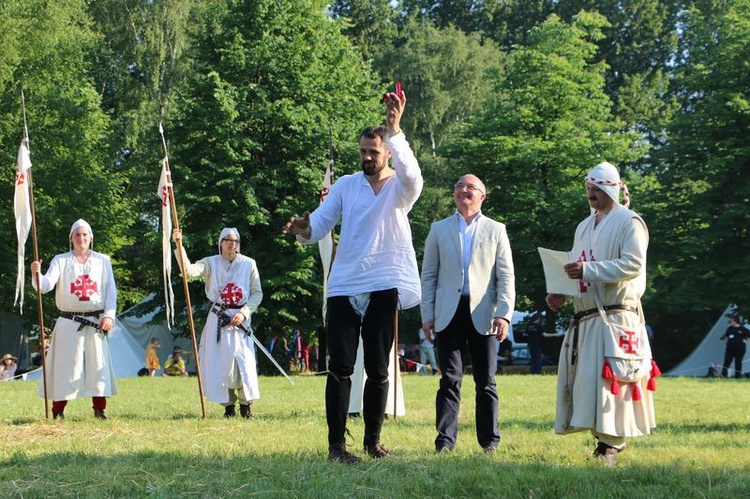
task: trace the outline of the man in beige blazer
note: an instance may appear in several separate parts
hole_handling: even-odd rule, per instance
[[[426,240],[421,278],[422,292],[421,312],[424,331],[435,330],[437,352],[442,375],[436,399],[436,425],[438,434],[435,442],[436,452],[452,450],[457,440],[458,416],[463,369],[462,350],[468,345],[476,389],[476,427],[478,443],[486,453],[496,452],[500,437],[498,426],[498,399],[495,380],[498,342],[507,337],[515,299],[514,269],[509,241],[504,225],[482,215],[481,206],[486,197],[486,188],[479,178],[469,174],[460,178],[454,187],[454,199],[457,209],[455,214],[432,225]]]

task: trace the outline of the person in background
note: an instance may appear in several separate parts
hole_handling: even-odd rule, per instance
[[[172,356],[166,361],[162,376],[188,376],[184,359],[182,357],[182,350],[180,347],[174,346]]]
[[[530,374],[542,374],[543,358],[542,345],[544,334],[544,330],[541,323],[541,317],[539,313],[534,313],[526,327],[526,332],[528,339],[527,343],[530,355]]]
[[[720,339],[726,341],[726,346],[722,371],[722,377],[728,377],[728,369],[734,359],[734,377],[738,378],[742,377],[742,365],[744,356],[746,352],[746,342],[750,337],[750,333],[747,328],[741,325],[739,316],[733,316],[730,321],[730,325]]]
[[[11,353],[6,353],[0,362],[0,381],[7,381],[12,380],[14,376],[17,369],[17,358],[10,354]]]
[[[159,341],[157,337],[152,337],[149,344],[146,348],[146,368],[148,371],[150,377],[154,377],[157,370],[161,368],[157,352],[157,350],[160,346]]]
[[[107,335],[114,325],[117,301],[116,288],[110,258],[91,249],[94,237],[90,226],[84,219],[79,219],[72,225],[69,235],[72,250],[53,258],[45,275],[40,275],[42,259],[31,263],[32,283],[36,290],[39,279],[42,294],[56,288],[55,300],[60,316],[55,323],[47,356],[46,395],[53,400],[52,412],[54,419],[64,419],[64,411],[69,401],[80,397],[92,397],[94,417],[104,421],[107,398],[117,394],[116,378]],[[44,385],[40,383],[38,395],[45,397]]]
[[[434,344],[435,340],[434,331],[426,331],[422,328],[419,329],[419,342],[420,370],[420,374],[424,375],[428,374],[427,367],[427,363],[429,362],[431,374],[433,375],[437,373],[437,363],[434,350]]]

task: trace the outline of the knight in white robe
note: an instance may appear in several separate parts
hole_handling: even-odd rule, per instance
[[[388,377],[389,386],[385,411],[385,415],[396,416],[403,416],[406,414],[399,362],[393,363],[394,351],[392,346],[389,356]],[[361,413],[363,406],[363,395],[367,376],[364,367],[364,353],[363,344],[360,338],[356,358],[353,375],[351,377],[351,388],[348,414],[352,415]],[[394,413],[394,395],[396,400],[395,409]]]
[[[73,224],[69,237],[73,249],[67,253],[56,255],[52,260],[46,273],[41,276],[41,259],[31,263],[32,283],[36,290],[38,274],[41,293],[47,293],[56,287],[55,300],[60,315],[55,324],[46,359],[46,394],[53,402],[53,419],[64,419],[64,410],[68,401],[81,397],[93,397],[94,416],[98,419],[105,419],[106,398],[118,393],[107,333],[114,326],[117,296],[114,277],[109,256],[90,250],[93,239],[93,233],[89,224],[81,219]],[[45,397],[44,383],[40,383],[38,394]]]
[[[243,418],[252,418],[251,403],[260,398],[255,348],[252,338],[251,317],[261,302],[263,295],[257,266],[254,260],[240,253],[240,235],[236,228],[223,228],[219,238],[219,254],[191,263],[184,249],[180,255],[181,244],[177,243],[176,257],[181,268],[188,278],[202,278],[205,283],[205,295],[213,303],[200,338],[199,357],[204,393],[208,400],[221,404],[225,407],[225,418],[236,417],[235,405],[239,400],[240,414]],[[176,243],[182,238],[180,229],[174,229],[173,239]]]
[[[564,265],[567,276],[579,281],[579,296],[573,297],[575,315],[564,339],[559,362],[556,419],[555,432],[561,435],[589,429],[598,441],[594,456],[609,465],[615,465],[617,453],[625,448],[625,438],[646,435],[656,426],[652,392],[655,388],[654,378],[660,374],[653,361],[640,300],[646,288],[646,255],[648,243],[648,230],[640,216],[628,209],[629,197],[625,188],[625,207],[619,201],[619,192],[624,185],[615,167],[608,163],[601,163],[586,176],[586,185],[592,214],[580,223],[576,231],[571,258],[577,261]],[[565,301],[565,295],[550,294],[546,300],[552,310],[557,310]]]

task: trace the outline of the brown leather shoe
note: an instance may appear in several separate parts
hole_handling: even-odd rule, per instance
[[[105,420],[108,418],[105,416],[104,409],[99,409],[95,408],[94,411],[94,417],[97,419],[101,420]]]
[[[387,457],[391,455],[391,451],[384,446],[380,442],[375,444],[365,444],[364,449],[370,457],[377,459]]]
[[[57,412],[53,411],[52,414],[53,415],[53,419],[58,419],[63,420],[65,419],[63,411]]]
[[[242,418],[249,419],[253,419],[253,415],[252,413],[250,404],[241,404],[239,405],[240,411],[240,415]]]
[[[342,443],[343,444],[334,444],[329,446],[328,460],[333,461],[340,462],[346,464],[355,464],[360,462],[360,458],[347,451],[346,444]]]
[[[617,465],[617,457],[619,453],[618,449],[603,443],[599,442],[593,453],[593,457],[599,461],[607,466],[611,467]]]

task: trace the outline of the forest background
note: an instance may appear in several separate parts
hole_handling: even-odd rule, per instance
[[[582,178],[591,167],[604,160],[617,164],[632,194],[632,206],[649,226],[648,290],[642,304],[655,333],[654,355],[666,368],[680,360],[699,342],[729,302],[747,311],[750,270],[750,101],[750,0],[720,1],[594,0],[425,1],[209,0],[10,0],[0,3],[0,164],[5,164],[0,185],[0,226],[7,235],[0,244],[0,311],[15,312],[16,246],[13,211],[14,165],[23,129],[20,92],[25,91],[40,253],[45,262],[66,249],[69,228],[76,218],[86,218],[94,229],[94,248],[113,257],[121,311],[154,293],[162,301],[158,182],[163,154],[157,125],[164,123],[185,246],[193,259],[216,253],[218,232],[226,225],[240,229],[243,252],[258,261],[265,297],[252,322],[261,339],[294,326],[313,336],[321,322],[321,270],[316,246],[304,247],[280,233],[285,220],[317,206],[326,165],[333,158],[337,176],[358,171],[358,131],[366,125],[384,120],[380,94],[401,80],[408,100],[402,126],[424,170],[425,188],[410,217],[418,260],[430,223],[453,212],[451,186],[460,175],[471,172],[483,179],[489,190],[483,213],[507,224],[514,255],[519,310],[544,310],[545,283],[536,247],[569,250],[576,224],[589,213]],[[23,317],[26,328],[37,322],[37,305],[28,277]],[[401,315],[401,334],[415,336],[420,320],[417,308]],[[201,285],[191,287],[197,318],[205,305]],[[570,316],[570,310],[548,315],[547,329]],[[55,315],[53,296],[44,297],[48,324]],[[186,334],[183,300],[176,333]]]

